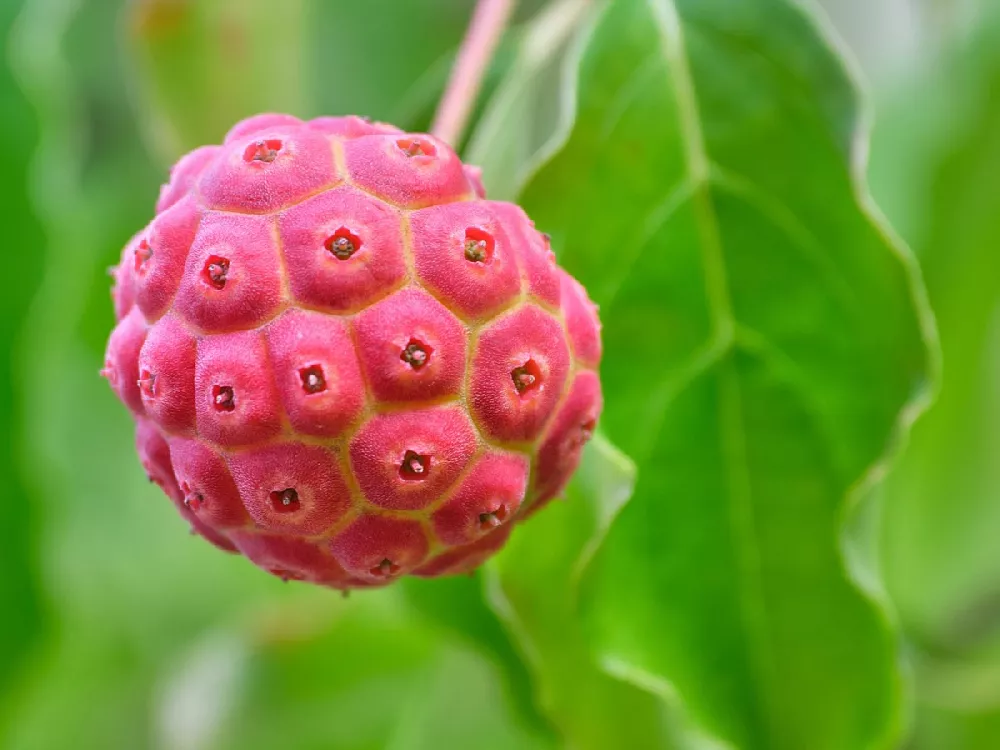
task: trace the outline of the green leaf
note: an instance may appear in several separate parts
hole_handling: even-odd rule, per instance
[[[190,0],[137,0],[128,11],[130,50],[138,69],[134,89],[148,134],[166,160],[172,160],[185,151],[205,143],[215,143],[239,119],[258,112],[282,111],[305,117],[329,114],[360,114],[413,130],[427,129],[472,11],[471,3],[436,0],[291,0],[277,4],[268,0],[217,0],[207,3]],[[519,23],[537,11],[543,0],[522,0],[514,20]],[[497,56],[493,69],[502,70],[506,62],[505,42]],[[492,71],[483,88],[490,91],[495,78]]]
[[[915,736],[912,742],[907,746],[907,750],[994,750],[1000,733],[1000,707],[993,705],[971,710],[951,711],[936,706],[921,707],[915,726]]]
[[[610,524],[631,495],[636,467],[600,436],[586,448],[581,467],[562,501],[555,503],[517,530],[495,562],[487,566],[486,582],[490,600],[527,655],[538,684],[539,701],[561,733],[567,747],[598,750],[613,747],[669,747],[666,705],[657,697],[603,673],[591,657],[578,617],[578,574],[600,544]]]
[[[261,615],[242,628],[213,634],[194,647],[170,677],[157,714],[161,744],[166,750],[287,748],[291,750],[419,750],[462,748],[550,750],[551,746],[519,730],[501,693],[495,671],[481,657],[414,621],[398,592],[353,596],[346,604],[329,599]]]
[[[38,140],[38,124],[8,67],[0,67],[0,142],[5,143],[4,176],[0,183],[0,205],[4,206],[4,236],[7,247],[15,250],[4,254],[5,275],[10,282],[0,298],[0,468],[4,488],[0,493],[0,613],[0,665],[0,699],[5,698],[24,661],[46,627],[36,573],[38,514],[30,476],[22,472],[19,455],[22,449],[17,439],[26,416],[15,390],[29,384],[14,376],[20,371],[17,353],[25,309],[38,284],[37,270],[45,254],[43,233],[28,196],[29,162]],[[0,6],[0,40],[11,38],[13,22],[21,9],[21,2],[9,2]],[[0,705],[0,745],[7,716]]]
[[[585,35],[585,19],[591,9],[589,0],[557,0],[529,24],[521,36],[518,52],[510,69],[488,104],[469,142],[466,155],[469,162],[481,166],[487,192],[492,199],[511,200],[519,193],[528,173],[556,132],[561,114],[560,87],[564,65],[573,61],[572,46]]]
[[[313,8],[305,44],[310,51],[307,71],[312,105],[320,110],[316,114],[360,114],[391,122],[403,128],[426,129],[437,100],[447,80],[455,53],[462,39],[472,8],[470,3],[442,2],[438,0],[371,0],[359,3],[354,0],[312,0]]]
[[[306,114],[307,98],[305,75],[309,62],[304,44],[308,0],[285,0],[277,5],[269,0],[227,0],[209,3],[186,0],[139,0],[130,7],[127,18],[131,47],[141,76],[137,88],[154,142],[171,160],[197,145],[220,142],[222,135],[239,119],[265,110]]]
[[[579,61],[575,121],[565,144],[524,189],[523,204],[541,228],[551,233],[560,261],[585,283],[601,309],[604,331],[605,430],[640,466],[635,496],[614,525],[587,577],[584,615],[601,660],[613,672],[667,692],[674,686],[699,722],[739,748],[842,750],[890,746],[899,731],[900,684],[896,637],[881,606],[850,577],[841,551],[840,533],[847,502],[882,468],[885,455],[927,398],[931,327],[911,260],[875,217],[866,191],[854,175],[859,139],[857,96],[838,56],[810,16],[787,0],[631,0],[612,4],[600,20]]]
[[[995,186],[1000,163],[1000,18],[995,5],[974,31],[924,59],[903,84],[886,94],[874,138],[872,172],[876,193],[903,227],[922,261],[930,299],[938,317],[945,366],[939,400],[915,427],[910,444],[886,482],[881,536],[882,568],[909,643],[914,680],[915,707],[910,750],[992,750],[1000,733],[1000,560],[996,553],[996,529],[1000,527],[1000,475],[996,458],[1000,447],[1000,404],[997,399],[1000,356],[1000,262],[995,251],[1000,241],[1000,201]]]
[[[481,572],[473,576],[458,576],[436,579],[407,578],[399,583],[409,605],[429,623],[437,627],[441,636],[454,641],[456,637],[494,661],[503,671],[508,696],[527,725],[540,735],[551,736],[551,726],[539,712],[533,700],[533,685],[523,660],[511,641],[497,615],[487,607],[480,580]]]
[[[886,485],[883,555],[887,585],[910,635],[929,651],[959,654],[1000,632],[1000,558],[997,554],[996,531],[1000,526],[1000,406],[996,384],[1000,375],[1000,231],[1000,196],[996,188],[1000,165],[1000,13],[995,12],[966,43],[926,62],[888,108],[877,133],[874,167],[884,194],[906,215],[920,218],[908,223],[924,271],[930,299],[938,317],[944,361],[944,375],[939,400],[915,428],[910,445]],[[921,164],[925,179],[911,180],[910,170],[899,173],[895,164]],[[937,102],[930,113],[916,115],[925,99]],[[948,122],[932,127],[942,111],[948,113]]]
[[[1000,735],[1000,639],[994,637],[991,642],[958,656],[950,654],[941,659],[923,653],[915,666],[916,708],[911,736],[906,750],[993,750]]]
[[[412,129],[427,128],[437,98],[447,79],[454,53],[462,38],[471,9],[465,4],[423,0],[399,3],[394,0],[292,0],[278,4],[265,0],[220,0],[209,4],[187,0],[139,0],[128,12],[132,54],[139,65],[136,90],[147,127],[160,151],[170,160],[198,145],[217,142],[235,121],[258,112],[277,111],[308,117],[324,114],[361,114]]]

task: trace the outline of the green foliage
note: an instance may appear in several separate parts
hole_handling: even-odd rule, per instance
[[[510,69],[486,108],[468,145],[467,160],[482,167],[485,186],[490,197],[503,200],[514,200],[532,165],[543,157],[545,147],[553,140],[560,125],[560,103],[570,92],[562,83],[564,67],[575,65],[575,47],[588,28],[587,18],[594,12],[588,0],[557,0],[528,26],[523,35]]]
[[[306,45],[302,44],[307,30],[307,3],[303,0],[287,0],[278,6],[268,0],[244,0],[240,2],[174,2],[170,0],[140,0],[132,5],[126,21],[135,56],[143,74],[137,92],[150,103],[150,130],[171,161],[197,145],[218,142],[235,121],[261,111],[304,112],[309,96],[303,75],[309,62]],[[284,55],[259,55],[261,48],[283,49]]]
[[[166,155],[172,159],[197,145],[218,142],[231,125],[241,118],[264,111],[288,112],[304,117],[330,113],[358,113],[412,127],[425,126],[468,19],[468,8],[438,0],[419,0],[404,3],[382,0],[360,3],[347,0],[291,0],[277,4],[269,0],[224,0],[220,2],[175,2],[171,0],[139,0],[128,13],[134,54],[141,66],[140,95],[149,101],[151,131]],[[377,16],[385,20],[375,25],[370,21]],[[282,53],[261,54],[262,48]]]
[[[238,632],[208,638],[191,652],[174,673],[166,689],[158,724],[164,748],[206,747],[215,750],[265,750],[285,746],[314,750],[334,747],[346,750],[428,750],[439,747],[481,747],[487,750],[520,747],[530,750],[545,750],[552,746],[522,730],[506,709],[493,669],[475,654],[421,626],[396,596],[379,595],[348,603],[314,600],[307,606],[290,606],[252,619]]]
[[[997,10],[961,44],[950,45],[939,59],[926,61],[892,96],[876,131],[873,172],[876,195],[888,205],[921,259],[929,296],[938,318],[945,365],[939,400],[915,428],[910,445],[885,487],[882,539],[884,578],[909,640],[916,681],[917,710],[913,750],[986,750],[995,746],[1000,732],[1000,607],[1000,558],[997,554],[996,531],[1000,526],[1000,404],[997,399],[1000,291],[1000,194],[996,188],[1000,165],[1000,14]],[[929,110],[920,105],[928,100],[938,104]]]
[[[904,620],[930,649],[961,650],[1000,630],[1000,615],[994,602],[1000,586],[1000,556],[996,555],[995,531],[1000,525],[1000,506],[997,502],[1000,483],[1000,403],[996,398],[1000,261],[996,249],[1000,234],[1000,196],[994,187],[1000,170],[1000,22],[981,30],[967,52],[913,82],[912,97],[898,106],[910,114],[916,97],[939,96],[949,109],[964,116],[949,123],[943,136],[920,144],[932,174],[913,204],[922,208],[920,223],[911,229],[940,327],[946,368],[939,400],[915,429],[911,446],[887,487],[887,580]],[[904,183],[896,191],[911,189]]]
[[[6,149],[4,179],[0,181],[0,202],[5,208],[5,243],[14,251],[6,253],[6,278],[19,280],[0,299],[0,424],[8,428],[0,428],[0,476],[4,477],[3,489],[0,493],[0,613],[0,665],[0,701],[4,698],[29,650],[41,634],[43,619],[34,560],[38,513],[29,497],[29,475],[22,472],[19,460],[21,447],[15,442],[24,415],[14,396],[19,329],[26,308],[38,284],[37,271],[44,261],[44,238],[26,190],[30,158],[38,140],[37,124],[10,71],[0,68],[0,142],[17,146]],[[12,2],[0,6],[0,38],[7,37],[21,4]],[[0,737],[6,718],[0,707]]]
[[[846,748],[887,746],[898,730],[899,703],[895,640],[883,612],[848,579],[838,542],[846,500],[899,430],[899,415],[920,399],[929,378],[925,324],[909,262],[871,217],[851,172],[857,115],[854,91],[838,60],[800,9],[778,0],[747,3],[650,1],[612,4],[595,29],[580,61],[576,117],[564,148],[527,184],[522,201],[538,224],[552,233],[559,258],[588,288],[602,308],[606,354],[602,374],[609,396],[603,425],[640,467],[636,493],[596,559],[584,612],[601,658],[618,675],[675,687],[699,720],[737,746],[748,748]]]
[[[241,118],[264,111],[288,112],[304,118],[327,114],[360,114],[415,130],[426,129],[470,16],[471,3],[449,0],[281,0],[217,0],[208,3],[191,0],[136,0],[126,14],[130,48],[139,68],[136,90],[151,138],[169,161],[199,145],[218,142],[231,125]],[[540,6],[539,0],[522,2],[522,17]]]
[[[659,698],[604,673],[591,657],[577,613],[579,575],[633,490],[635,467],[600,437],[587,448],[583,466],[567,491],[565,500],[547,510],[515,536],[488,571],[489,599],[518,638],[535,674],[542,707],[549,712],[569,746],[584,750],[615,747],[667,746],[667,708]]]
[[[407,579],[400,583],[409,605],[430,623],[437,626],[440,637],[463,642],[493,660],[502,669],[508,698],[513,702],[526,724],[539,734],[551,735],[551,727],[547,719],[538,711],[533,698],[533,686],[526,667],[498,616],[488,605],[482,593],[481,571],[474,576],[451,577],[443,580]]]

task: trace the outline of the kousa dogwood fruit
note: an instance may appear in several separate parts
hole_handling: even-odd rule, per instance
[[[469,572],[504,545],[513,528],[562,492],[601,413],[599,320],[583,287],[557,265],[547,239],[517,205],[486,200],[477,168],[464,165],[444,141],[355,117],[327,117],[305,122],[287,115],[265,114],[238,123],[219,145],[200,147],[179,160],[161,191],[154,219],[128,243],[113,274],[117,324],[108,343],[104,375],[135,418],[137,450],[144,468],[198,535],[278,576],[343,589],[384,585],[403,575],[433,576]]]

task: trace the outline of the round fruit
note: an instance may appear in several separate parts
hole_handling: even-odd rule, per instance
[[[181,158],[162,190],[153,221],[125,246],[113,289],[117,326],[109,338],[104,375],[137,421],[137,451],[149,476],[168,495],[195,532],[222,549],[237,552],[276,576],[342,589],[382,586],[405,574],[433,576],[470,572],[504,545],[514,525],[563,492],[601,411],[599,320],[583,287],[557,266],[547,240],[516,205],[485,200],[477,167],[466,166],[441,140],[354,117],[326,117],[308,122],[270,113],[239,122],[219,146],[204,146]]]

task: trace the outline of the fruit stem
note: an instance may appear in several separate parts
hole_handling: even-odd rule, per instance
[[[457,57],[446,89],[438,108],[431,132],[434,136],[455,147],[461,139],[481,86],[484,75],[513,11],[516,0],[479,0]]]

